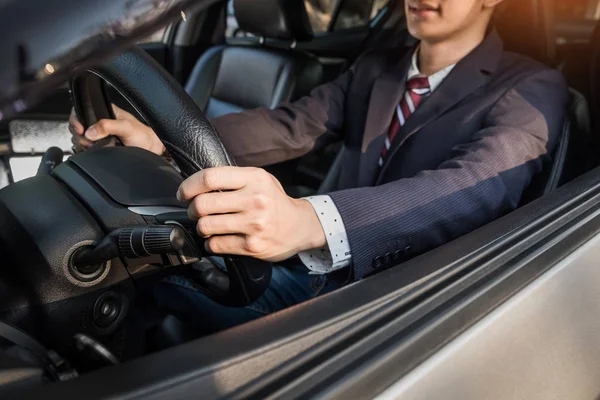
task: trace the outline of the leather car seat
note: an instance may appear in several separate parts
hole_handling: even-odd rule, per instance
[[[186,90],[209,118],[260,107],[274,108],[283,102],[295,100],[307,94],[323,80],[323,68],[317,58],[293,49],[297,42],[311,40],[313,33],[303,0],[235,0],[233,5],[236,18],[241,30],[259,37],[257,45],[221,45],[210,48],[198,60],[185,87]]]
[[[530,57],[548,65],[553,65],[556,55],[556,35],[553,8],[552,4],[546,0],[508,0],[498,6],[493,19],[493,23],[503,39],[505,49],[520,54]]]
[[[589,84],[590,104],[592,112],[592,123],[594,132],[597,132],[600,127],[600,119],[598,115],[600,111],[600,77],[599,73],[600,69],[600,22],[598,22],[590,40],[590,48],[591,54],[589,66]],[[593,137],[592,143],[593,147],[596,152],[594,160],[596,166],[600,160],[600,155],[597,150],[600,150],[600,137]]]
[[[566,117],[559,141],[552,155],[551,160],[541,173],[534,178],[529,187],[523,195],[522,204],[527,203],[547,194],[590,169],[589,147],[591,136],[591,131],[589,110],[586,98],[574,89],[569,89],[569,97],[566,113]],[[555,23],[552,3],[544,0],[509,0],[499,9],[494,17],[494,24],[503,39],[505,50],[528,56],[546,64],[551,67],[556,66],[556,38]]]

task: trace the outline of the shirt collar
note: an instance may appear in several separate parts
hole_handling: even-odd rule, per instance
[[[453,64],[429,76],[428,78],[431,92],[433,92],[442,82],[450,73],[456,64]],[[415,77],[420,76],[424,76],[420,71],[418,67],[418,55],[419,47],[414,52],[412,56],[411,63],[407,76],[407,81]]]

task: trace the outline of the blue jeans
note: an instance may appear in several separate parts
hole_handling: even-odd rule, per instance
[[[274,267],[271,283],[261,298],[249,306],[242,308],[231,308],[218,304],[197,290],[192,283],[186,277],[179,275],[173,275],[154,285],[153,294],[158,306],[180,319],[187,327],[192,329],[195,335],[206,335],[247,322],[300,303],[337,289],[340,285],[335,282],[329,281],[325,275],[309,275],[309,270],[298,261],[300,265],[289,267]]]

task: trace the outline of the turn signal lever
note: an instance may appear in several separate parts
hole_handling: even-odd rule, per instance
[[[56,167],[61,164],[63,160],[64,154],[63,150],[57,147],[50,147],[44,154],[38,168],[37,175],[49,175],[54,169]]]
[[[97,265],[115,258],[121,255],[128,258],[141,258],[153,255],[159,255],[177,252],[183,248],[185,244],[185,232],[180,226],[154,225],[148,225],[146,226],[126,227],[115,230],[109,234],[93,249],[76,254],[73,261],[74,265],[80,268]]]
[[[170,255],[177,253],[175,265],[184,264],[195,264],[192,280],[207,296],[223,305],[233,307],[244,307],[256,301],[268,287],[272,277],[272,267],[270,263],[248,257],[232,256],[222,256],[225,263],[225,269],[205,259],[199,263],[195,251],[189,252],[190,248],[186,239],[186,229],[193,231],[194,222],[189,219],[185,211],[165,214],[156,216],[156,221],[167,225],[152,225],[120,228],[107,235],[95,248],[75,253],[72,260],[73,267],[85,277],[99,273],[97,266],[120,256],[132,259],[146,257],[152,255],[165,255],[171,259]],[[196,237],[196,245],[201,249],[201,244]]]
[[[209,297],[220,304],[231,307],[245,307],[260,298],[269,285],[272,277],[272,267],[271,263],[248,257],[228,255],[221,255],[226,268],[222,268],[211,261],[200,263],[193,268],[194,276],[187,276],[195,283],[197,288],[201,290]],[[166,213],[153,216],[158,223],[175,224],[189,230],[191,235],[195,230],[196,222],[189,219],[187,212],[183,211]]]

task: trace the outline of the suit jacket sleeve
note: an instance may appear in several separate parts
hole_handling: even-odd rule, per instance
[[[322,142],[327,144],[327,138],[334,140],[341,137],[343,130],[346,96],[354,76],[357,65],[361,62],[362,56],[349,70],[335,80],[314,89],[311,94],[292,103],[286,103],[275,109],[260,108],[239,113],[222,116],[211,121],[219,134],[225,146],[239,166],[264,166],[296,158],[306,154]]]
[[[544,160],[554,147],[562,129],[568,89],[561,74],[546,69],[525,79],[504,94],[490,110],[480,131],[475,134],[471,142],[454,148],[451,157],[435,170],[421,172],[413,177],[374,187],[345,190],[330,194],[341,214],[346,228],[352,252],[355,278],[360,278],[373,272],[381,265],[381,258],[399,251],[401,255],[415,255],[440,245],[487,223],[516,208],[524,191],[534,175],[541,171]]]

